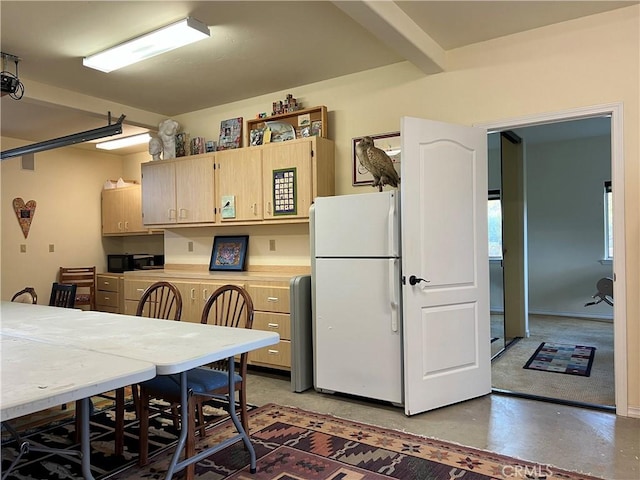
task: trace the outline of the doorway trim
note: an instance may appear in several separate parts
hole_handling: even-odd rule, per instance
[[[569,109],[556,112],[534,114],[491,122],[474,124],[475,126],[487,129],[487,134],[500,132],[509,129],[603,116],[611,116],[611,168],[612,172],[614,249],[613,267],[614,277],[614,349],[615,395],[616,415],[629,416],[628,407],[627,362],[626,272],[625,265],[626,250],[624,222],[625,217],[624,198],[624,167],[623,134],[623,103],[614,103]]]

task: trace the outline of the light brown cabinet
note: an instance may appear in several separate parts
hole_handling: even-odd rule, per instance
[[[141,164],[142,184],[142,210],[143,224],[149,226],[210,225],[215,223],[214,155],[199,155],[163,161],[154,161]]]
[[[124,235],[148,233],[149,230],[144,226],[142,220],[141,197],[141,189],[140,185],[133,185],[133,186],[103,190],[101,195],[102,199],[102,235]]]
[[[280,334],[280,343],[250,352],[249,357],[249,364],[285,370],[291,370],[291,334],[290,311],[290,291],[289,282],[263,282],[257,281],[248,283],[247,290],[253,300],[254,310],[254,319],[253,328],[259,330],[272,331]]]
[[[219,195],[220,213],[220,223],[245,222],[259,221],[263,219],[262,176],[262,150],[255,147],[216,152],[216,169],[217,191]],[[234,212],[230,215],[224,214],[230,210],[224,205],[228,201],[233,202],[233,208]]]
[[[332,141],[318,137],[309,137],[278,143],[216,153],[216,172],[218,199],[219,223],[251,224],[296,223],[308,221],[310,206],[316,196],[329,196],[334,194],[335,171],[334,160],[334,145]],[[227,201],[233,202],[235,213],[230,217],[225,211]]]
[[[269,148],[263,149],[263,202],[264,206],[263,215],[264,220],[275,220],[301,218],[309,218],[309,208],[313,199],[313,177],[312,166],[313,150],[311,140],[295,142],[285,142],[273,145]]]
[[[157,280],[151,279],[141,279],[131,280],[124,278],[124,313],[127,315],[135,315],[136,313],[139,301],[142,295],[147,288]]]
[[[123,292],[124,284],[123,275],[117,274],[96,274],[96,310],[105,312],[116,313],[124,313],[124,296]]]
[[[177,287],[180,292],[183,301],[181,320],[196,323],[200,323],[204,306],[206,302],[216,289],[228,283],[240,286],[244,288],[245,284],[241,282],[228,282],[222,281],[214,282],[210,281],[204,282],[197,282],[172,279],[168,280]]]
[[[239,275],[211,272],[191,273],[186,271],[182,272],[176,271],[134,272],[126,272],[124,282],[125,314],[135,315],[139,299],[146,288],[156,281],[168,281],[174,284],[180,292],[182,300],[182,312],[181,321],[200,322],[203,308],[207,300],[218,287],[227,284],[237,285],[246,289],[252,299],[254,307],[254,329],[276,332],[280,335],[280,343],[254,351],[249,354],[249,363],[253,365],[287,371],[291,371],[292,334],[290,304],[290,281],[298,273],[273,273],[263,272],[259,273],[243,272]]]

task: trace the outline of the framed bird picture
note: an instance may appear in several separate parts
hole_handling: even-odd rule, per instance
[[[373,141],[374,146],[384,151],[392,161],[395,170],[400,176],[401,152],[401,142],[400,131],[373,135],[368,135]],[[374,185],[374,177],[367,169],[358,158],[357,151],[358,144],[364,137],[356,137],[352,139],[353,182],[353,186]]]

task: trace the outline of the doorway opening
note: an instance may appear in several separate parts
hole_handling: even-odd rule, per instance
[[[511,238],[504,258],[490,252],[493,363],[492,372],[494,390],[553,401],[613,409],[626,401],[626,370],[623,376],[617,367],[626,354],[618,340],[624,333],[624,308],[617,308],[622,299],[616,298],[616,308],[605,304],[585,307],[593,295],[599,278],[616,274],[616,291],[623,290],[624,279],[617,265],[624,255],[622,234],[623,214],[621,208],[613,209],[613,227],[616,257],[608,259],[605,252],[606,211],[603,205],[606,201],[605,181],[610,181],[610,195],[622,197],[621,161],[621,115],[614,105],[597,108],[507,121],[489,126],[489,201],[503,194],[511,195],[509,201],[518,203],[515,212],[500,212],[506,230],[515,224],[524,243],[519,245]],[[528,370],[523,368],[529,357],[543,341],[572,344],[597,343],[593,369],[587,388],[575,389],[571,385],[586,385],[585,379],[563,374]],[[506,141],[518,145],[517,137],[522,139],[520,157],[512,152],[510,161],[521,162],[522,170],[504,171],[499,159],[497,171],[490,165],[495,154],[490,148]],[[507,371],[511,380],[523,373],[530,375],[522,384],[502,382],[504,375],[497,366]],[[605,385],[596,381],[596,374],[604,369],[615,382]],[[512,271],[505,284],[505,270],[510,262]],[[515,185],[516,195],[504,191]],[[522,356],[509,364],[509,357]]]

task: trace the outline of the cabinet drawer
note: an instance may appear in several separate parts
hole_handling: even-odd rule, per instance
[[[96,307],[96,310],[99,311],[103,312],[119,314],[120,312],[118,307],[116,306],[107,306],[98,304]]]
[[[285,313],[290,313],[290,290],[289,286],[272,286],[250,285],[247,289],[252,299],[255,311],[261,311]]]
[[[264,366],[277,368],[282,367],[289,370],[291,367],[291,348],[290,341],[286,340],[281,340],[278,344],[269,346],[261,349],[250,352],[249,357],[249,363]]]
[[[125,300],[125,310],[124,314],[127,315],[136,315],[136,313],[138,305],[138,301],[130,300],[126,299],[128,300]],[[145,316],[148,315],[148,307],[146,307],[144,313]]]
[[[98,290],[113,292],[118,292],[119,283],[119,279],[116,277],[105,276],[97,275],[96,279],[97,289]]]
[[[126,300],[139,300],[147,287],[155,282],[150,281],[140,280],[128,280],[124,282],[124,292]]]
[[[277,332],[282,340],[290,340],[291,336],[290,331],[290,314],[264,312],[254,312],[254,316],[253,329],[258,330]]]
[[[96,293],[96,301],[97,305],[105,306],[118,307],[119,303],[119,294],[111,291],[104,291],[98,290]]]

